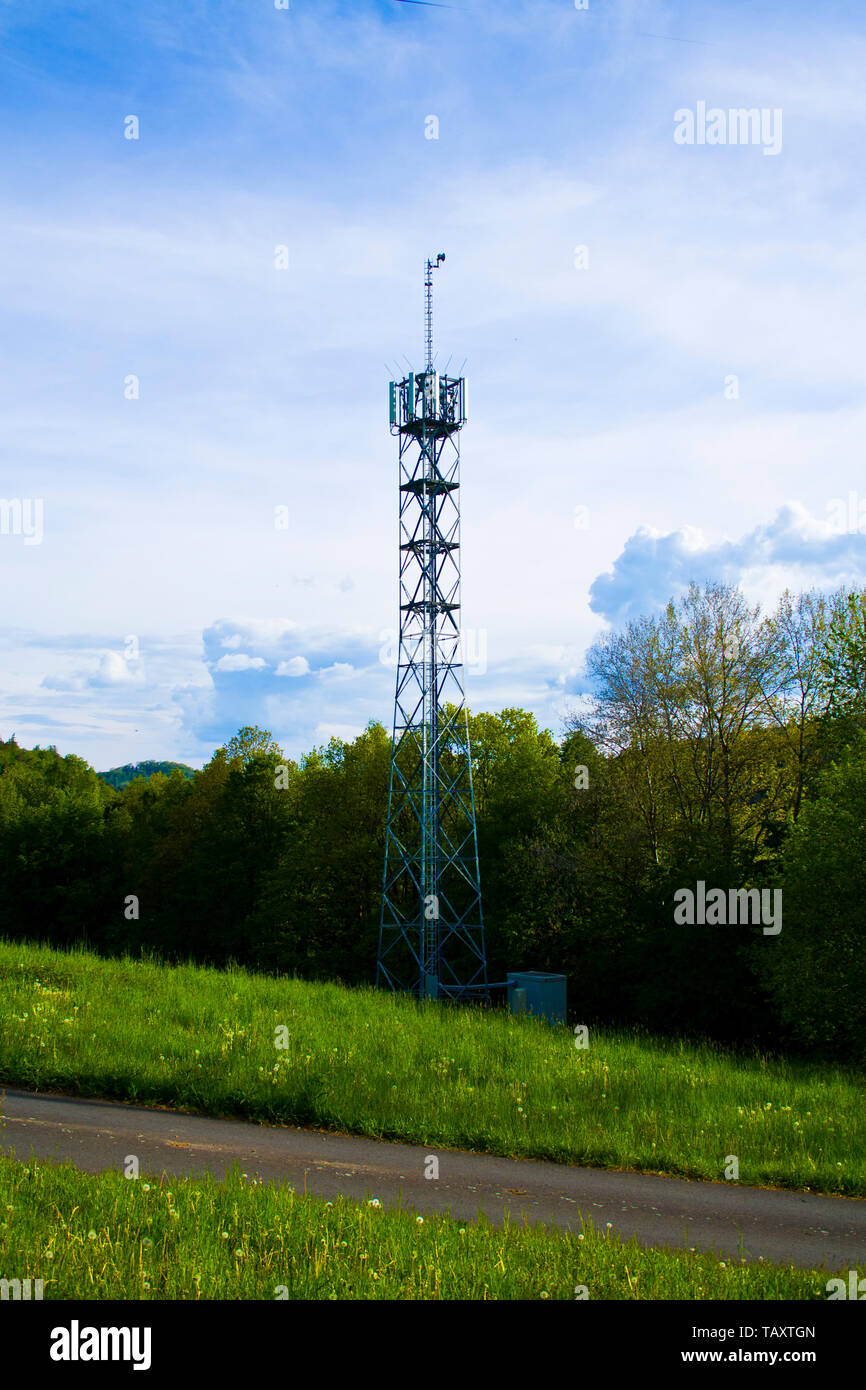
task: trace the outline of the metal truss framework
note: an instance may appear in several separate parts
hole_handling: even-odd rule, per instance
[[[460,583],[459,432],[465,420],[465,382],[433,371],[430,325],[430,262],[427,263],[427,370],[390,384],[391,432],[399,437],[400,501],[400,635],[376,984],[423,998],[489,999],[468,721],[464,692],[459,593]]]

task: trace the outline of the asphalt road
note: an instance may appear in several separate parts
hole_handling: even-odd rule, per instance
[[[833,1270],[856,1268],[866,1263],[866,1201],[579,1167],[384,1142],[333,1133],[263,1125],[101,1101],[31,1093],[7,1088],[0,1104],[0,1149],[25,1161],[31,1155],[71,1162],[88,1173],[123,1167],[126,1155],[137,1155],[141,1173],[177,1175],[209,1172],[220,1178],[237,1162],[250,1180],[287,1181],[296,1189],[324,1199],[377,1197],[385,1208],[401,1204],[419,1213],[446,1212],[463,1219],[474,1219],[482,1209],[491,1221],[500,1223],[507,1212],[513,1222],[544,1223],[566,1229],[579,1229],[582,1216],[649,1246],[713,1250],[722,1258],[743,1258]],[[438,1160],[438,1178],[425,1177],[431,1155]]]

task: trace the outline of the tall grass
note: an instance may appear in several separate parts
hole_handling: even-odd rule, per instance
[[[329,1203],[297,1194],[286,1186],[252,1185],[236,1171],[222,1184],[208,1175],[160,1184],[153,1178],[127,1179],[118,1171],[93,1177],[65,1164],[17,1163],[0,1157],[0,1278],[42,1279],[44,1299],[473,1299],[826,1299],[826,1273],[719,1260],[713,1255],[648,1250],[585,1226],[579,1235],[523,1226],[490,1227],[482,1216],[477,1223],[457,1222],[441,1215],[423,1218],[345,1199]]]
[[[578,1050],[568,1030],[494,1011],[454,1008],[358,989],[188,966],[176,967],[0,942],[0,1083],[164,1105],[207,1113],[313,1126],[426,1145],[722,1180],[727,1156],[737,1156],[741,1183],[866,1196],[866,1109],[862,1076],[830,1067],[731,1055],[719,1048],[656,1041],[646,1036],[591,1033],[587,1050]],[[275,1046],[276,1027],[288,1029],[285,1049]]]

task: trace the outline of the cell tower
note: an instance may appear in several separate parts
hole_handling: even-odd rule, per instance
[[[459,594],[460,583],[459,432],[465,422],[465,382],[434,370],[432,334],[432,274],[446,258],[443,253],[425,263],[425,369],[390,384],[390,430],[399,439],[400,587],[400,634],[376,985],[425,997],[469,1001],[489,998],[483,923],[468,720],[464,694]]]

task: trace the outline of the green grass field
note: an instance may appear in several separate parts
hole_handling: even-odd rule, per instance
[[[438,1147],[723,1180],[726,1155],[738,1156],[740,1183],[866,1196],[866,1098],[861,1075],[832,1068],[737,1056],[717,1048],[655,1041],[643,1036],[590,1033],[588,1050],[577,1050],[570,1031],[503,1013],[424,1004],[379,993],[247,974],[66,953],[0,942],[0,1083],[284,1123],[314,1126]],[[275,1046],[275,1028],[287,1027],[287,1048]]]
[[[16,1162],[0,1157],[0,1278],[43,1279],[43,1299],[474,1299],[826,1299],[826,1273],[718,1260],[715,1256],[648,1250],[585,1226],[581,1235],[537,1227],[494,1227],[436,1216],[424,1218],[343,1199],[330,1204],[294,1193],[288,1186],[253,1185],[236,1172],[223,1184],[207,1176],[159,1183],[155,1178],[126,1179],[120,1172],[92,1176],[67,1165]]]

